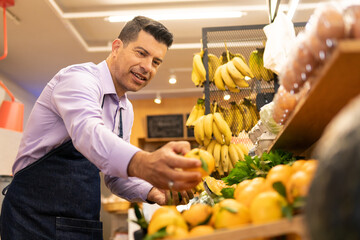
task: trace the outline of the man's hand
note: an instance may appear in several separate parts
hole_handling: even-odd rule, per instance
[[[170,191],[166,190],[161,190],[154,187],[155,188],[152,188],[148,194],[147,199],[148,200],[156,203],[160,205],[174,205],[187,204],[194,196],[193,192],[190,190],[178,192],[174,191],[170,193]],[[171,196],[172,193],[172,198]]]
[[[201,181],[201,174],[198,172],[182,171],[182,169],[191,168],[196,168],[201,167],[201,160],[186,158],[183,155],[190,151],[190,143],[185,141],[180,141],[178,142],[170,142],[159,149],[151,153],[143,151],[140,151],[135,154],[128,165],[128,175],[144,179],[159,189],[169,189],[169,183],[173,182],[172,190],[180,191],[192,189]]]

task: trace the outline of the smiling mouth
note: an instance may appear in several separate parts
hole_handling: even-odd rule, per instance
[[[142,76],[142,75],[139,74],[134,72],[131,72],[134,76],[140,80],[145,81],[147,80],[147,78]]]

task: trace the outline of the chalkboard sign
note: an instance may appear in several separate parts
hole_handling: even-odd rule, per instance
[[[148,138],[174,138],[178,137],[180,138],[184,137],[183,116],[183,114],[172,114],[170,115],[159,115],[147,116],[147,126]]]

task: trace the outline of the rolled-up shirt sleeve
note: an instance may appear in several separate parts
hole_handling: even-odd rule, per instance
[[[126,179],[119,178],[117,177],[113,177],[106,175],[105,174],[104,178],[106,186],[111,190],[111,192],[129,201],[136,202],[142,202],[146,201],[148,193],[153,187],[151,184],[141,179],[134,177],[130,177]]]

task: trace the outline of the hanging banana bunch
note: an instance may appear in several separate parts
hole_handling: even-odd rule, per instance
[[[266,81],[272,81],[270,80],[274,79],[274,73],[270,70],[264,67],[263,58],[263,50],[255,50],[253,51],[252,51],[249,57],[249,66],[254,75],[257,80],[261,80],[262,79]]]

